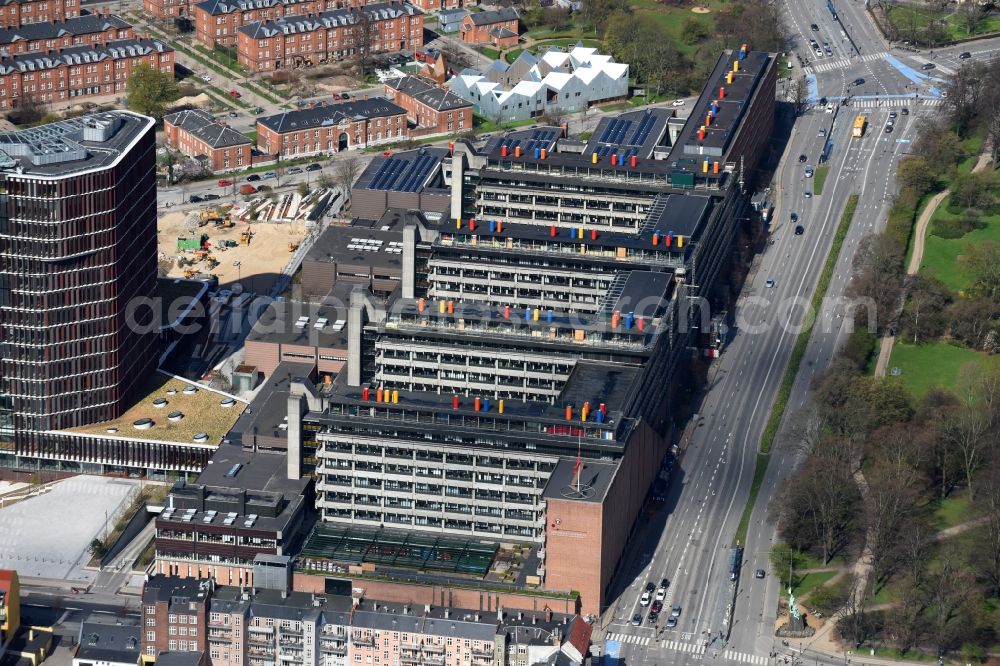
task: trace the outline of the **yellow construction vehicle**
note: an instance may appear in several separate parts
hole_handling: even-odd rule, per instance
[[[240,241],[239,241],[241,245],[249,245],[252,238],[252,233],[251,228],[248,224],[247,230],[241,233],[240,237]]]
[[[197,275],[197,271],[191,269],[188,269],[184,270],[184,278],[189,279],[193,278]]]
[[[288,250],[290,253],[294,252],[298,249],[299,245],[298,243],[289,242],[288,246]]]
[[[200,227],[210,222],[218,225],[223,223],[225,218],[214,210],[205,210],[200,212]]]

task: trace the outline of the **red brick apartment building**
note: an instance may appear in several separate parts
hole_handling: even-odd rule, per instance
[[[414,5],[423,11],[428,12],[434,12],[449,9],[457,9],[462,8],[471,4],[463,0],[412,0]]]
[[[80,0],[4,0],[0,5],[0,27],[6,28],[15,27],[30,23],[53,22],[61,21],[80,16]]]
[[[142,662],[152,661],[160,652],[171,651],[185,652],[206,650],[206,613],[212,582],[189,578],[182,579],[153,576],[144,585],[142,596]]]
[[[251,167],[252,142],[247,136],[219,122],[210,114],[201,110],[185,110],[164,116],[164,133],[166,145],[177,150],[190,157],[203,158],[208,168],[214,172]]]
[[[29,96],[38,102],[47,103],[106,95],[122,95],[126,89],[126,81],[134,67],[141,63],[146,63],[173,77],[175,51],[158,40],[140,39],[110,42],[105,45],[83,46],[63,49],[58,53],[16,55],[0,58],[0,110],[15,108],[22,97]]]
[[[462,41],[471,44],[490,44],[498,48],[509,48],[517,45],[519,32],[519,16],[513,8],[506,7],[499,10],[473,13],[463,19],[460,30]]]
[[[135,34],[131,25],[118,17],[107,15],[92,14],[68,19],[64,21],[26,24],[18,27],[0,28],[0,48],[10,55],[29,53],[39,53],[58,52],[68,47],[95,45],[114,41],[135,39]]]
[[[197,39],[204,44],[210,46],[217,44],[224,46],[232,46],[236,44],[237,29],[250,23],[271,21],[284,16],[304,16],[359,6],[364,3],[357,0],[206,0],[193,5],[193,10]],[[162,0],[164,2],[193,2],[193,0]],[[145,0],[149,2],[156,2],[160,0]]]
[[[323,153],[331,154],[345,150],[395,141],[408,137],[406,113],[405,109],[383,98],[373,98],[332,105],[322,105],[257,119],[257,146],[260,151],[267,154],[280,154],[285,158],[305,156]]]
[[[143,0],[143,8],[147,15],[163,19],[170,19],[178,17],[193,17],[194,5],[193,0]]]
[[[385,82],[385,96],[406,110],[409,121],[418,127],[411,129],[411,135],[425,135],[458,132],[472,127],[472,104],[448,90],[415,76],[409,76]]]
[[[394,52],[406,49],[417,49],[423,46],[423,13],[408,3],[372,3],[361,8],[341,9],[310,15],[290,16],[241,26],[237,32],[237,48],[239,62],[251,72],[264,72],[334,60],[340,60],[356,52],[357,40],[368,37],[372,52]],[[370,28],[365,25],[365,20],[371,24]]]

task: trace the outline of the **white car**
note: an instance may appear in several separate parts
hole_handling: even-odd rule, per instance
[[[211,82],[212,78],[208,75],[204,74],[200,77],[203,81],[207,82]]]
[[[768,278],[765,284],[767,288],[774,288],[775,284],[775,280]]]
[[[828,103],[826,107],[825,108],[825,112],[829,114],[832,114],[834,110],[834,106],[832,103]]]
[[[640,605],[643,607],[649,606],[651,602],[651,597],[649,592],[644,592],[640,600]]]
[[[686,100],[680,99],[677,100],[673,101],[671,105],[674,107],[679,107],[684,105]]]
[[[666,596],[666,588],[660,587],[657,591],[655,595],[655,601],[664,601]]]

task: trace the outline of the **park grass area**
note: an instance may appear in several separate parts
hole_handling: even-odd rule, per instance
[[[492,48],[486,47],[482,47],[481,51],[483,55],[487,58],[491,60],[495,60],[499,59],[500,55],[500,51]]]
[[[948,9],[941,11],[927,7],[921,7],[908,3],[890,4],[885,16],[897,29],[904,40],[910,35],[912,25],[918,33],[925,32],[931,23],[943,20],[944,31],[948,38],[953,41],[965,40],[979,36],[983,36],[1000,32],[1000,16],[990,14],[979,21],[974,31],[970,33],[967,29],[961,16]]]
[[[636,14],[661,24],[673,39],[677,47],[687,56],[693,56],[702,43],[698,42],[692,44],[685,40],[682,25],[686,18],[693,17],[702,22],[710,34],[715,32],[714,16],[716,12],[726,8],[729,3],[722,0],[703,0],[697,4],[710,10],[709,13],[693,13],[690,7],[677,7],[669,6],[657,0],[632,0],[631,5]]]
[[[533,53],[537,54],[551,47],[557,48],[563,50],[570,49],[581,43],[585,47],[601,49],[602,45],[601,41],[596,39],[582,38],[556,38],[541,40],[530,46],[528,50]]]
[[[963,490],[956,492],[948,497],[935,499],[930,505],[932,512],[932,526],[939,531],[956,526],[974,519],[972,507],[967,491]]]
[[[800,598],[816,588],[825,584],[839,573],[835,571],[823,571],[821,572],[813,572],[805,574],[796,580],[793,589],[795,595]]]
[[[938,386],[954,391],[958,386],[963,368],[971,363],[1000,368],[1000,357],[991,356],[942,341],[917,345],[909,344],[898,339],[893,348],[888,367],[887,378],[892,381],[900,381],[918,401],[933,387]],[[893,376],[893,368],[897,368],[901,371],[898,377]]]
[[[825,183],[830,171],[830,165],[822,165],[817,167],[816,166],[814,177],[814,193],[817,197],[822,194]]]
[[[516,48],[509,51],[504,54],[504,58],[507,63],[511,63],[515,62],[520,55],[524,50],[523,48]]]
[[[539,122],[538,118],[530,118],[517,121],[506,122],[498,124],[485,118],[476,115],[473,119],[474,128],[480,133],[490,133],[498,131],[531,125]],[[432,137],[435,141],[439,140],[443,137]]]
[[[989,241],[1000,242],[1000,214],[984,215],[980,218],[982,227],[968,232],[959,238],[943,238],[935,234],[935,226],[961,216],[949,212],[950,197],[947,197],[934,213],[926,241],[920,269],[923,273],[934,276],[950,289],[957,292],[968,288],[971,282],[971,275],[961,264],[960,259],[969,245]]]

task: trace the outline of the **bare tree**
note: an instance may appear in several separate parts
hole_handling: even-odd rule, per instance
[[[922,583],[925,572],[936,542],[936,532],[930,528],[922,518],[913,517],[901,531],[899,540],[898,549],[901,570],[906,574],[907,589],[916,589]]]
[[[990,596],[1000,596],[1000,466],[996,462],[984,481],[981,494],[977,503],[983,513],[984,523],[982,530],[973,541],[967,559],[978,578],[988,583]]]
[[[378,21],[374,20],[369,11],[362,8],[357,8],[353,10],[355,20],[352,31],[355,47],[355,58],[360,71],[360,78],[364,79],[370,72],[374,63],[374,54],[378,49],[381,35]]]
[[[794,111],[795,115],[799,115],[803,110],[806,101],[807,101],[809,93],[807,80],[803,77],[798,77],[793,80],[787,88],[787,100],[793,104]]]
[[[897,546],[901,530],[915,503],[914,493],[907,486],[904,480],[896,476],[892,468],[886,468],[869,474],[868,490],[863,496],[863,500],[866,529],[866,548],[869,553],[872,573],[870,582],[875,589],[887,580],[896,564]]]
[[[1000,156],[1000,106],[993,106],[991,113],[986,122],[986,131],[991,151],[992,160],[995,166]]]
[[[966,32],[970,36],[976,32],[978,27],[985,18],[988,12],[988,7],[986,3],[979,2],[978,0],[969,0],[958,4],[956,11]]]
[[[985,414],[980,401],[976,398],[973,387],[969,387],[960,404],[947,415],[941,425],[941,438],[949,443],[958,454],[965,476],[970,498],[975,497],[973,478],[983,464],[988,450],[995,439],[990,430],[990,418]]]
[[[352,154],[348,154],[339,159],[336,164],[333,175],[334,182],[346,192],[344,193],[349,193],[352,186],[362,170],[362,163],[358,156]]]

